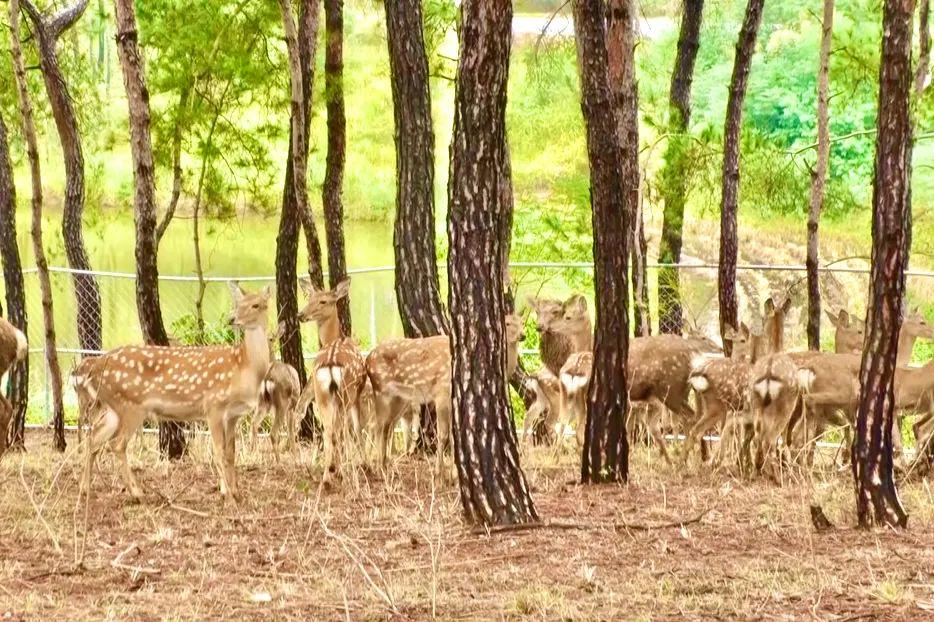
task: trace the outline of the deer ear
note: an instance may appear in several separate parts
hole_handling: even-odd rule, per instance
[[[298,282],[301,290],[304,292],[306,296],[310,296],[315,293],[315,289],[311,282],[309,278],[302,278],[298,280]]]
[[[744,338],[748,338],[750,336],[751,332],[748,326],[748,325],[743,322],[740,326],[740,333]]]
[[[539,298],[532,296],[528,296],[526,299],[529,308],[537,313],[538,312]]]
[[[766,313],[770,314],[774,312],[775,308],[774,302],[772,297],[769,297],[764,304],[764,308]]]
[[[228,281],[228,287],[233,299],[235,303],[239,303],[244,297],[244,293],[237,282],[233,281]]]
[[[565,302],[565,307],[574,309],[581,313],[587,313],[587,303],[586,299],[583,295],[579,294],[575,294]]]
[[[274,292],[274,288],[271,284],[267,284],[261,291],[261,293],[268,301],[273,296]]]
[[[850,316],[846,310],[840,310],[839,315],[839,320],[844,326],[849,327],[851,324]]]
[[[781,309],[783,313],[787,313],[791,310],[792,304],[792,300],[789,295],[785,300],[782,305]]]
[[[334,293],[338,299],[344,298],[349,295],[350,287],[350,278],[346,277],[334,287]]]
[[[722,338],[728,340],[732,341],[737,339],[740,335],[733,326],[727,325],[723,331]]]
[[[826,314],[829,320],[834,327],[840,327],[841,320],[829,310],[825,310],[825,314]],[[845,312],[841,311],[841,315]]]

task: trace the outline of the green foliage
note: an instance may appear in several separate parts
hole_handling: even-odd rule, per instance
[[[180,317],[172,323],[168,332],[176,338],[180,344],[189,346],[215,344],[233,344],[238,342],[238,336],[226,318],[222,315],[216,322],[205,322],[203,336],[199,329],[197,319],[194,314],[187,314]]]

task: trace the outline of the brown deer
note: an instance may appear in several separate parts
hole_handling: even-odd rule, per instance
[[[304,411],[312,394],[318,409],[318,417],[322,425],[324,457],[324,481],[328,481],[338,470],[342,448],[349,449],[350,445],[359,443],[361,430],[360,411],[360,399],[366,379],[365,360],[358,345],[351,337],[342,336],[337,309],[338,302],[349,294],[350,278],[346,278],[329,291],[316,290],[307,280],[300,281],[309,301],[299,315],[299,320],[303,322],[314,321],[317,325],[319,339],[321,346],[312,366],[312,378],[299,401],[299,413]]]
[[[274,452],[278,458],[278,443],[281,426],[285,425],[287,436],[287,449],[292,448],[296,431],[294,410],[299,398],[301,391],[300,379],[297,371],[290,365],[280,361],[273,361],[270,366],[261,385],[261,392],[257,410],[253,418],[251,428],[252,443],[255,444],[262,421],[271,413],[274,417],[269,433],[269,437]]]
[[[526,387],[535,394],[535,401],[528,407],[523,424],[523,440],[531,441],[534,428],[538,421],[544,418],[545,424],[549,429],[553,429],[558,419],[560,408],[561,382],[546,368],[542,368],[537,372],[528,376],[525,381]]]
[[[563,366],[569,356],[573,353],[592,349],[592,328],[589,324],[589,316],[587,316],[588,328],[579,332],[581,339],[575,343],[574,339],[556,328],[555,322],[565,316],[568,311],[572,313],[583,308],[586,315],[586,300],[581,294],[575,294],[563,302],[559,300],[530,297],[528,301],[530,307],[536,312],[537,320],[537,328],[540,335],[540,354],[543,364],[553,376],[559,377]]]
[[[906,366],[911,360],[914,344],[917,339],[934,339],[934,325],[928,323],[924,317],[917,309],[908,313],[902,325],[899,335],[899,343],[896,364],[899,366]]]
[[[16,362],[24,360],[28,353],[28,347],[25,335],[8,321],[0,316],[0,377],[7,373]],[[5,396],[0,391],[0,457],[5,452],[10,422],[13,411],[13,406]]]
[[[396,339],[384,342],[375,347],[366,358],[366,369],[374,393],[374,441],[380,466],[385,467],[393,432],[397,422],[413,407],[430,404],[435,406],[437,418],[437,435],[436,468],[440,475],[443,466],[445,451],[451,439],[451,364],[450,339],[446,334],[423,338]],[[522,336],[522,320],[516,316],[506,316],[504,321],[507,346],[506,377],[512,376],[518,361],[518,343]]]
[[[268,287],[256,294],[246,293],[235,282],[230,285],[235,307],[230,322],[244,332],[240,345],[191,347],[131,346],[118,348],[98,357],[86,359],[73,371],[72,380],[82,405],[96,404],[94,410],[97,415],[91,429],[82,488],[89,490],[94,459],[108,440],[114,452],[124,481],[131,495],[139,501],[144,492],[129,467],[126,451],[128,442],[147,417],[189,422],[206,421],[212,437],[214,458],[219,470],[220,493],[224,497],[239,497],[235,465],[237,427],[240,417],[254,410],[259,400],[261,384],[270,364],[267,330],[269,301],[273,291]]]
[[[865,327],[864,322],[851,317],[846,310],[841,309],[836,315],[829,311],[825,312],[828,318],[835,329],[835,341],[834,348],[836,353],[856,353],[862,351],[864,339],[864,331]]]

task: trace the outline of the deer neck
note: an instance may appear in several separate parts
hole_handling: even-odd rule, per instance
[[[267,371],[271,362],[270,347],[266,327],[262,326],[251,326],[244,329],[244,337],[239,349],[244,353],[243,360],[245,364],[259,375],[263,376]]]
[[[592,350],[592,331],[589,323],[587,325],[568,333],[568,337],[572,345],[572,353],[587,351]]]
[[[338,316],[336,313],[323,320],[318,322],[318,330],[319,340],[322,347],[328,346],[342,337]]]

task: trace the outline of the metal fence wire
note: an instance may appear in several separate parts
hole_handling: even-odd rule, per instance
[[[101,301],[100,310],[102,350],[142,341],[137,315],[135,274],[112,272],[77,273],[67,268],[50,268],[58,351],[64,374],[70,372],[82,354],[97,352],[83,350],[78,336],[76,290],[82,283],[96,283]],[[257,290],[266,285],[274,285],[274,276],[222,277],[163,276],[158,280],[164,321],[171,338],[179,343],[222,342],[235,339],[226,323],[231,303],[227,282],[236,280],[246,289]],[[647,269],[648,303],[653,333],[659,330],[659,310],[669,309],[675,301],[672,292],[678,292],[685,330],[700,330],[711,336],[718,335],[717,265],[703,263],[675,265],[650,264]],[[786,341],[792,349],[806,346],[806,271],[802,265],[738,265],[737,277],[740,317],[754,330],[759,328],[763,303],[768,297],[792,299],[792,310],[787,317]],[[350,298],[354,335],[365,350],[387,338],[403,336],[393,286],[393,266],[350,269],[352,281]],[[564,299],[574,292],[583,292],[593,308],[593,266],[589,263],[548,263],[514,262],[509,271],[520,311],[530,295]],[[31,363],[30,386],[31,421],[42,420],[49,411],[48,376],[45,363],[40,292],[36,269],[26,269],[25,278]],[[855,317],[865,317],[869,272],[865,266],[835,265],[819,269],[823,309],[830,311],[845,309]],[[908,271],[908,305],[934,309],[934,272]],[[822,314],[821,338],[824,349],[832,349],[833,329],[826,314]],[[314,328],[307,325],[302,329],[306,358],[313,356]],[[74,406],[74,395],[66,395],[66,405]],[[446,274],[442,271],[442,291],[446,291]],[[534,349],[524,352],[534,358]],[[275,325],[272,311],[269,323]]]

